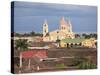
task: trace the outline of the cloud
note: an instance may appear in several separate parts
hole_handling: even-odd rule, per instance
[[[78,32],[86,31],[93,32],[91,31],[95,32],[97,28],[96,29],[97,23],[97,7],[95,6],[88,6],[78,5],[74,5],[58,4],[54,4],[38,3],[22,2],[15,2],[15,6],[14,10],[15,9],[14,13],[15,23],[15,31],[30,31],[35,30],[37,32],[41,32],[42,30],[42,26],[44,19],[47,19],[49,24],[49,29],[50,31],[56,29],[58,27],[60,18],[63,16],[67,18],[68,17],[70,17],[71,21],[73,25],[73,30]],[[89,28],[90,27],[92,28]],[[90,29],[87,29],[88,28]]]

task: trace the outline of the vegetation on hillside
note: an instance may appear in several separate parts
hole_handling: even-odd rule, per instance
[[[26,33],[14,33],[14,36],[17,37],[23,37],[36,36],[43,36],[43,34],[41,33],[37,33],[33,31],[32,32]],[[13,33],[12,32],[12,34],[13,34]]]

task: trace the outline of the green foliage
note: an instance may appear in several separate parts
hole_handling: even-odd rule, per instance
[[[96,67],[97,66],[89,61],[83,61],[77,66],[81,69],[95,69]]]
[[[33,31],[28,34],[31,36],[43,36],[43,34],[34,32],[35,31]]]
[[[59,43],[60,43],[61,40],[57,39],[56,42]]]
[[[35,35],[35,32],[33,31],[31,32],[30,33],[31,36]]]
[[[58,43],[59,47],[60,45],[60,41],[62,41],[58,39],[57,38],[56,43]]]
[[[13,36],[21,37],[21,34],[17,33],[12,33],[15,35]]]
[[[33,30],[32,32],[28,33],[24,33],[22,34],[18,33],[14,33],[14,36],[19,37],[23,37],[36,36],[43,36],[43,34],[34,32]]]
[[[22,39],[24,40],[20,39],[18,40],[16,40],[15,43],[16,49],[21,50],[26,50],[28,46],[27,41],[28,40]]]
[[[59,68],[65,68],[65,67],[64,63],[59,63],[61,64],[56,64],[56,67]]]
[[[95,33],[91,34],[82,34],[82,36],[86,39],[93,38],[97,39],[97,34]]]
[[[96,64],[93,64],[89,59],[83,58],[79,58],[75,60],[72,66],[78,66],[79,69],[95,69],[96,68]]]

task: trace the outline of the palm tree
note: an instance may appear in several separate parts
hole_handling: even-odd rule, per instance
[[[26,50],[28,46],[27,40],[23,39],[20,39],[15,41],[15,46],[17,50]]]
[[[57,39],[56,41],[59,47],[60,47],[60,41],[62,40]]]

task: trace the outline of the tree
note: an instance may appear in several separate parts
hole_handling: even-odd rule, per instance
[[[17,50],[26,50],[28,46],[27,41],[28,40],[22,39],[24,40],[20,39],[15,41],[15,46]]]
[[[92,37],[88,34],[82,34],[82,36],[86,39],[88,39]]]
[[[90,35],[86,35],[85,37],[86,39],[90,39],[92,37]]]
[[[83,37],[87,39],[92,38],[98,39],[97,38],[97,34],[96,33],[86,34],[85,33],[81,35],[83,36]]]
[[[35,34],[35,32],[33,31],[29,33],[31,34],[29,35],[34,36]]]
[[[75,34],[75,38],[77,38],[81,36],[79,34]]]
[[[96,33],[92,34],[93,33],[90,34],[91,38],[93,38],[97,39],[97,34]]]
[[[43,34],[34,32],[33,30],[31,33],[30,31],[30,36],[43,36]]]
[[[96,64],[93,64],[89,59],[83,58],[84,59],[80,59],[80,62],[78,59],[78,64],[77,65],[79,69],[95,69],[96,68]]]
[[[41,36],[42,38],[43,34],[39,33],[35,33],[35,36]]]
[[[19,37],[21,37],[21,34],[18,33],[14,33],[14,36]]]
[[[25,33],[21,36],[26,37],[30,36],[30,34],[29,33]]]
[[[62,40],[57,39],[56,41],[58,45],[59,47],[60,45],[60,41]]]

